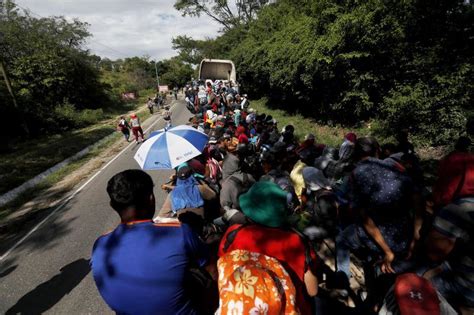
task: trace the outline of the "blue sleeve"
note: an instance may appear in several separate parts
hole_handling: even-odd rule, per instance
[[[207,246],[191,228],[186,224],[182,224],[182,228],[186,249],[188,252],[189,257],[195,261],[200,267],[204,267],[208,263],[209,259],[209,250]]]

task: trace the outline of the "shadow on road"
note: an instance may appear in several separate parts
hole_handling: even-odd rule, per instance
[[[70,218],[67,220],[63,220],[62,217],[64,213],[70,210],[70,205],[68,204],[49,218],[47,223],[48,227],[44,225],[23,242],[19,247],[19,249],[25,249],[29,251],[44,251],[52,248],[59,244],[63,236],[64,236],[71,232],[73,224],[77,217]],[[0,231],[0,255],[4,253],[27,233],[39,222],[52,211],[54,211],[54,207],[47,207],[45,208],[39,208],[35,209],[33,214],[26,219],[14,225],[6,231]],[[7,257],[10,265],[11,265],[21,257],[17,255],[11,255]],[[0,274],[9,267],[5,262],[0,262]]]
[[[39,314],[48,310],[60,301],[63,297],[74,289],[87,275],[90,271],[90,265],[88,260],[81,258],[61,268],[59,273],[49,280],[41,284],[18,300],[17,303],[6,312],[7,315],[12,314]]]
[[[15,266],[11,266],[6,268],[0,272],[0,278],[4,277],[8,275],[12,272],[17,268],[17,265],[13,265]]]

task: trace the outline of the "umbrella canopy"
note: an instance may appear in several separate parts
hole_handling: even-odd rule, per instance
[[[205,134],[189,126],[181,125],[159,133],[147,139],[137,151],[134,157],[141,168],[145,170],[168,169],[172,169],[189,160],[201,154],[205,147],[208,141],[208,136]]]

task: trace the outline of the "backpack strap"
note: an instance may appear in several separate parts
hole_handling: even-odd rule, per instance
[[[229,248],[231,244],[232,244],[236,237],[238,232],[247,226],[248,226],[248,223],[245,223],[241,225],[234,230],[230,232],[227,234],[223,248],[223,252],[226,253]]]
[[[311,249],[315,250],[314,249],[311,244],[310,240],[308,240],[306,236],[296,229],[295,228],[291,228],[291,231],[295,232],[300,238],[305,248],[305,264],[308,269],[309,269],[313,262],[313,258],[311,256]]]

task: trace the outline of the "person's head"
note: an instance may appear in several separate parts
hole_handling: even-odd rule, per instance
[[[272,152],[268,151],[265,151],[260,154],[260,158],[262,169],[264,174],[268,174],[271,170],[275,168],[276,161],[275,160],[275,156]]]
[[[381,148],[381,158],[386,158],[395,153],[397,148],[395,144],[391,143],[385,143],[387,144],[383,144]]]
[[[321,170],[314,167],[305,167],[302,172],[302,173],[306,188],[310,191],[317,191],[323,189],[327,190],[331,190],[331,188],[330,181],[326,178],[324,174]]]
[[[374,157],[378,158],[379,154],[380,147],[376,139],[372,137],[363,137],[358,139],[357,139],[355,143],[355,154],[356,158],[360,160],[369,157]]]
[[[464,152],[468,152],[471,145],[471,141],[468,137],[462,136],[460,136],[455,145],[455,150],[457,151]]]
[[[178,180],[185,180],[189,178],[194,172],[194,170],[186,163],[184,163],[179,166],[178,166],[176,175]]]
[[[126,118],[123,116],[120,117],[121,121],[122,120]]]
[[[397,133],[396,138],[399,143],[404,143],[408,142],[408,138],[409,132],[407,129],[402,129]]]
[[[154,184],[151,177],[143,171],[139,170],[127,170],[114,175],[108,182],[107,187],[107,191],[110,198],[110,205],[120,216],[123,222],[127,222],[135,220],[139,220],[152,219],[155,211],[155,199],[153,191]]]
[[[287,223],[288,216],[287,211],[287,193],[281,189],[278,185],[269,181],[261,181],[256,183],[250,188],[248,192],[239,197],[239,201],[242,211],[248,218],[254,222],[265,226],[277,228],[278,227],[284,227]]]
[[[315,142],[315,138],[314,134],[310,134],[312,133],[308,134],[307,134],[304,139],[305,141],[306,142],[312,144],[316,143]]]
[[[133,112],[130,116],[132,119],[137,118],[137,115],[134,113]]]
[[[349,141],[353,143],[355,143],[355,142],[357,139],[357,137],[355,133],[351,132],[350,132],[346,134],[344,138]]]

